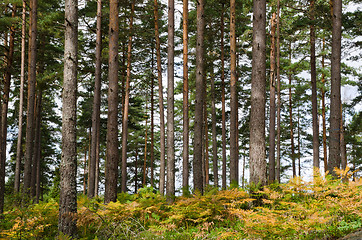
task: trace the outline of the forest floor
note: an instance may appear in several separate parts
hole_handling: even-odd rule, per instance
[[[257,188],[240,189],[236,188],[220,191],[210,187],[204,195],[194,194],[175,198],[174,204],[168,204],[165,198],[150,187],[140,189],[137,194],[119,194],[117,201],[105,205],[102,198],[87,199],[83,194],[78,196],[78,213],[74,216],[77,221],[79,239],[233,239],[341,239],[348,240],[361,239],[362,217],[362,180],[345,182],[319,176],[315,176],[312,182],[305,182],[299,178],[293,178],[286,184],[272,184],[261,190]],[[7,203],[3,221],[0,221],[0,239],[70,239],[66,236],[59,235],[57,231],[58,213],[58,199],[47,197],[43,202],[25,207],[17,207],[15,198],[6,197]]]

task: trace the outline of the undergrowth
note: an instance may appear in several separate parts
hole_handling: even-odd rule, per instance
[[[117,202],[112,202],[105,206],[101,198],[88,199],[83,195],[78,197],[78,210],[77,217],[78,235],[80,239],[252,239],[335,239],[362,227],[362,180],[350,182],[336,180],[316,174],[312,182],[305,182],[300,178],[293,178],[286,184],[275,184],[265,187],[261,190],[245,190],[236,188],[222,191],[211,189],[202,196],[197,194],[186,197],[177,197],[174,204],[167,204],[166,199],[151,188],[140,189],[138,193],[133,195],[119,194]],[[0,239],[67,239],[66,237],[57,235],[58,203],[52,199],[24,208],[14,207],[4,213],[4,217],[0,224]]]

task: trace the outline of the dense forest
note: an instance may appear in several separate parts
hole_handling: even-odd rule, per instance
[[[5,221],[0,228],[9,239],[77,238],[92,239],[151,239],[164,235],[171,239],[210,238],[215,239],[259,237],[263,239],[301,236],[305,239],[341,236],[362,226],[362,113],[362,39],[362,0],[252,0],[166,1],[149,0],[111,1],[93,0],[4,0],[0,4],[0,216]],[[297,223],[302,211],[306,216]],[[336,228],[318,226],[327,224]],[[277,217],[288,216],[283,221]]]

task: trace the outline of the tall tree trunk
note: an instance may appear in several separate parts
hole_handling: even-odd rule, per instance
[[[237,154],[236,141],[238,129],[236,120],[237,114],[237,101],[236,78],[236,44],[235,27],[236,29],[235,23],[235,0],[230,0],[230,184],[238,185],[237,172],[237,165],[238,161]]]
[[[36,203],[39,203],[41,194],[41,158],[42,160],[41,150],[42,148],[40,143],[40,145],[38,149],[36,149],[38,152],[38,159],[37,164],[36,181],[36,199],[35,197]],[[39,140],[38,140],[41,144],[41,131],[38,136]],[[41,119],[40,120],[41,122]]]
[[[311,22],[310,27],[310,59],[311,75],[312,97],[312,111],[313,133],[313,169],[319,168],[319,126],[318,121],[317,88],[317,82],[316,67],[315,44],[315,28],[314,24],[315,16],[315,0],[310,0],[310,18]]]
[[[276,22],[276,13],[272,13],[271,24],[271,36],[270,59],[270,111],[269,134],[269,181],[270,183],[275,181],[275,111],[276,113],[275,104],[275,44]]]
[[[38,162],[40,162],[40,158],[38,149],[40,149],[41,145],[40,141],[41,123],[41,114],[42,94],[42,90],[40,89],[36,98],[36,102],[35,121],[35,128],[34,143],[33,158],[32,162],[33,162],[31,177],[31,196],[34,200],[36,196],[36,188],[37,172]]]
[[[87,149],[85,145],[84,157],[83,170],[83,195],[86,195],[87,191],[87,179],[86,181],[87,177],[86,178],[87,170]],[[88,181],[89,183],[89,180]]]
[[[327,172],[327,144],[326,125],[326,116],[325,97],[325,76],[324,72],[325,64],[325,57],[323,53],[322,58],[322,70],[323,68],[321,82],[322,83],[321,90],[322,111],[322,118],[323,138],[323,150],[324,168],[325,172]],[[323,37],[323,43],[322,50],[324,53],[325,49],[325,37]]]
[[[230,78],[230,183],[234,185],[238,185],[237,173],[238,157],[236,143],[238,129],[237,124],[237,93],[236,84],[237,80],[236,71],[236,33],[235,10],[235,0],[230,0],[230,69],[231,73]]]
[[[126,192],[127,190],[127,147],[128,129],[129,95],[130,91],[131,69],[132,46],[133,30],[133,23],[135,8],[135,0],[133,0],[132,3],[131,8],[131,12],[129,28],[128,50],[127,51],[127,72],[125,90],[125,98],[123,115],[122,132],[122,175],[121,188],[122,192]]]
[[[22,154],[22,137],[23,133],[22,129],[23,123],[23,118],[24,96],[24,91],[25,73],[26,47],[25,43],[26,33],[26,2],[27,1],[23,0],[22,21],[22,29],[21,52],[21,63],[20,86],[19,109],[18,135],[17,144],[16,165],[15,170],[14,191],[15,193],[19,192],[20,188],[20,173]]]
[[[291,148],[292,169],[293,177],[296,177],[296,169],[295,152],[294,139],[293,114],[292,95],[292,74],[290,71],[288,75],[289,83],[289,118],[290,130]],[[291,43],[290,46],[290,56],[289,61],[291,65],[291,58],[292,54],[291,49]]]
[[[118,6],[118,0],[111,0],[110,3],[109,26],[109,58],[108,77],[109,81],[108,96],[108,110],[107,133],[107,155],[105,181],[105,194],[104,199],[105,203],[116,202],[117,192],[118,164],[119,155],[118,148],[119,147],[118,140],[118,93],[119,89],[118,84],[118,70],[119,66],[118,59],[119,22],[118,15],[119,11]],[[123,174],[121,178],[124,178]]]
[[[207,95],[206,88],[207,90],[206,82],[204,79],[204,134],[203,134],[205,138],[204,141],[204,184],[204,189],[208,184],[209,186],[209,153],[208,148],[209,144],[208,133],[208,122],[207,103]]]
[[[34,115],[35,95],[36,73],[36,66],[37,44],[36,40],[37,36],[37,0],[30,0],[29,35],[29,52],[28,77],[28,93],[27,116],[26,139],[25,153],[24,172],[24,191],[28,196],[30,192],[31,179],[31,175],[32,161],[34,141]]]
[[[158,83],[159,100],[160,118],[160,178],[159,189],[162,196],[164,194],[165,180],[165,132],[164,111],[163,98],[162,75],[161,59],[160,46],[159,30],[158,23],[158,4],[157,0],[154,0],[154,8],[155,28],[156,50],[157,61]]]
[[[213,161],[213,168],[214,186],[216,189],[219,185],[218,184],[219,179],[218,176],[218,164],[217,145],[217,137],[216,118],[216,112],[215,93],[215,76],[213,72],[213,70],[210,71],[212,71],[211,78],[211,98],[212,118],[212,141]],[[211,70],[213,67],[212,65]]]
[[[169,0],[168,3],[168,61],[167,76],[168,80],[167,99],[167,176],[166,193],[168,202],[173,202],[173,197],[175,194],[175,165],[174,132],[174,0]]]
[[[221,21],[220,25],[221,31],[221,37],[220,35],[221,43],[221,47],[220,45],[221,51],[221,78],[222,86],[221,84],[222,98],[222,189],[226,189],[226,181],[227,175],[226,177],[227,172],[226,169],[226,122],[225,91],[225,79],[224,60],[225,62],[224,51],[224,3],[222,3]]]
[[[202,143],[203,115],[203,111],[204,73],[204,28],[205,24],[204,19],[204,0],[199,0],[197,3],[197,26],[196,49],[196,82],[195,105],[194,135],[194,154],[193,167],[194,189],[202,194],[203,192],[202,155]]]
[[[280,0],[278,0],[277,3],[277,24],[276,55],[276,67],[277,89],[277,148],[276,169],[276,178],[278,182],[279,184],[280,182],[281,172],[281,155],[280,157],[281,149],[281,123],[280,125],[281,119],[281,94],[280,89],[281,91],[280,74]]]
[[[339,167],[338,164],[341,158],[340,153],[340,122],[341,88],[341,30],[342,8],[342,0],[333,0],[332,32],[332,43],[331,66],[331,98],[330,102],[331,106],[330,111],[330,129],[329,154],[328,169],[330,173],[334,175],[334,168]]]
[[[260,183],[265,186],[266,182],[265,142],[265,93],[266,71],[266,25],[266,0],[254,0],[253,13],[253,38],[252,61],[252,84],[251,91],[250,140],[250,182],[256,184]]]
[[[95,195],[96,177],[97,151],[99,154],[99,144],[96,144],[100,141],[96,138],[100,136],[98,133],[100,130],[100,113],[101,91],[101,56],[102,48],[101,44],[102,40],[101,24],[101,20],[102,0],[97,0],[97,17],[96,40],[96,50],[95,77],[94,94],[92,110],[92,123],[91,148],[89,164],[89,175],[88,177],[89,181],[88,188],[88,192],[87,196],[92,199]]]
[[[64,57],[64,74],[62,100],[63,105],[62,112],[62,155],[60,169],[60,176],[59,219],[58,226],[59,232],[70,236],[75,237],[77,231],[75,214],[77,213],[77,188],[76,179],[77,173],[76,122],[77,82],[77,65],[78,35],[78,0],[65,0],[65,34]]]
[[[1,152],[0,157],[0,216],[3,212],[4,205],[5,183],[5,179],[6,151],[7,127],[8,123],[7,121],[8,107],[10,88],[10,83],[11,79],[14,49],[15,35],[15,27],[13,24],[10,28],[10,36],[8,50],[6,53],[6,66],[4,78],[3,91],[3,96],[1,96],[2,100],[0,103],[2,105],[1,110],[0,143]],[[12,18],[15,18],[16,10],[16,6],[12,5]]]
[[[151,187],[154,187],[154,71],[154,48],[152,48],[152,60],[151,72],[152,70],[151,79],[151,122],[151,145],[150,154],[151,174],[150,179]]]
[[[147,115],[145,126],[146,130],[145,128],[145,142],[144,153],[144,157],[143,174],[143,183],[142,181],[143,187],[146,187],[147,170],[147,150],[148,130],[147,125],[148,121],[147,110],[147,101],[146,103],[146,117]]]
[[[100,154],[99,149],[100,151],[99,147],[98,147],[96,151],[96,164],[95,169],[96,167],[95,172],[95,196],[98,196],[99,182],[99,171],[100,159],[99,152]],[[96,145],[98,146],[100,146],[100,131],[98,131],[97,134],[97,141]]]
[[[297,122],[298,136],[297,135],[298,139],[298,176],[301,177],[301,150],[300,145],[301,147],[300,131],[300,115],[299,106],[298,108],[298,118]]]
[[[183,0],[183,193],[188,192],[189,184],[189,118],[188,93],[189,89],[188,84],[188,0]]]

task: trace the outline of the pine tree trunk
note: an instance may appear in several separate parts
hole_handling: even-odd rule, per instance
[[[76,178],[77,174],[76,123],[77,81],[77,61],[78,39],[78,0],[65,0],[65,34],[64,57],[64,74],[62,100],[63,105],[62,112],[62,155],[60,167],[60,180],[59,213],[59,219],[58,226],[59,232],[76,238],[76,233],[77,229],[75,216],[77,212],[77,199]]]
[[[151,79],[151,122],[151,143],[150,156],[151,172],[150,181],[151,187],[154,187],[154,72],[153,74],[154,68],[154,48],[152,48],[152,60],[151,72],[152,70]]]
[[[5,183],[5,176],[6,174],[5,169],[6,161],[7,129],[8,123],[7,119],[10,88],[11,75],[12,75],[14,47],[15,37],[15,27],[13,24],[10,28],[10,36],[8,50],[6,53],[6,66],[4,78],[3,91],[3,96],[1,96],[2,100],[0,103],[2,105],[1,110],[0,143],[0,149],[1,147],[0,154],[0,213],[1,215],[3,212],[4,205]],[[16,7],[13,5],[12,12],[12,18],[15,18],[16,11]]]
[[[143,174],[143,183],[142,181],[143,187],[146,187],[147,170],[147,150],[148,130],[147,126],[148,120],[147,122],[148,118],[147,116],[146,120],[145,125],[146,130],[145,128],[145,142],[144,153],[144,157]],[[146,103],[146,117],[147,115],[147,101]]]
[[[160,118],[160,178],[159,189],[162,196],[164,194],[165,180],[165,132],[164,111],[163,98],[162,75],[161,59],[160,46],[159,30],[158,23],[158,4],[157,0],[154,0],[154,8],[155,28],[156,50],[157,61],[158,83],[159,100]]]
[[[322,85],[321,90],[322,110],[322,119],[323,137],[323,150],[324,168],[325,172],[327,172],[327,144],[326,125],[326,116],[325,97],[325,76],[324,72],[325,62],[325,57],[326,56],[322,55],[322,69],[323,69],[322,73],[322,77],[321,81]],[[325,39],[323,36],[323,53],[325,50]]]
[[[35,95],[36,73],[36,65],[37,43],[36,39],[37,37],[37,0],[30,0],[29,33],[29,54],[28,58],[29,62],[28,67],[28,92],[27,115],[26,140],[25,152],[24,173],[24,191],[28,196],[30,192],[31,179],[31,175],[32,161],[34,141],[34,117]]]
[[[317,82],[316,67],[315,44],[315,27],[313,22],[315,19],[315,1],[313,0],[310,3],[310,18],[311,22],[310,29],[310,45],[311,43],[310,52],[310,59],[311,75],[312,97],[312,111],[313,133],[313,168],[315,169],[319,168],[319,129],[318,118],[317,91]]]
[[[271,24],[271,36],[270,59],[270,109],[269,132],[269,182],[271,183],[275,181],[275,111],[276,113],[275,104],[275,44],[276,22],[276,13],[272,13]]]
[[[224,63],[225,59],[224,54],[225,56],[224,47],[224,3],[222,3],[221,21],[220,26],[221,30],[221,34],[220,39],[221,37],[221,47],[220,45],[221,53],[221,80],[222,84],[221,88],[222,94],[222,142],[222,189],[226,189],[226,180],[227,176],[226,175],[227,173],[226,168],[226,125],[225,94],[225,76]]]
[[[202,156],[202,146],[203,140],[202,132],[203,126],[203,111],[204,73],[204,45],[204,25],[205,27],[204,18],[204,0],[199,0],[197,3],[197,25],[196,48],[196,82],[195,105],[194,135],[194,155],[193,166],[194,188],[195,191],[199,191],[202,195],[203,191]]]
[[[87,179],[86,181],[87,177],[86,179],[87,167],[87,155],[86,146],[85,148],[84,155],[83,170],[83,195],[86,195],[87,191],[87,183],[86,185]],[[89,180],[88,181],[89,183]]]
[[[41,123],[41,112],[42,96],[42,92],[43,91],[39,90],[37,95],[36,100],[35,129],[34,142],[33,159],[33,163],[31,177],[31,197],[34,199],[36,196],[36,187],[38,167],[38,162],[40,162],[40,158],[38,149],[40,149],[41,145],[40,141]]]
[[[252,62],[252,82],[251,91],[250,140],[250,182],[256,184],[260,183],[265,186],[266,182],[265,141],[265,93],[266,71],[266,31],[265,33],[266,25],[266,0],[255,0],[253,8],[253,39]]]
[[[88,192],[87,196],[92,199],[95,195],[96,177],[97,152],[99,153],[99,144],[96,144],[100,141],[96,138],[100,136],[98,133],[100,130],[100,113],[101,91],[101,57],[102,47],[101,45],[102,41],[101,24],[101,20],[102,0],[97,0],[97,17],[96,40],[96,49],[95,78],[95,82],[93,103],[92,110],[92,121],[91,144],[91,148],[89,164],[89,175]]]
[[[204,187],[205,189],[208,184],[209,186],[209,153],[208,148],[209,144],[208,133],[208,120],[207,105],[207,101],[206,82],[204,79],[204,138],[205,136],[204,145]]]
[[[188,0],[183,0],[183,193],[188,192],[189,184],[189,118],[188,93],[189,89],[188,84]]]
[[[135,175],[134,179],[135,183],[135,193],[137,193],[138,187],[137,183],[138,167],[137,163],[138,159],[138,151],[136,147],[135,162]]]
[[[237,94],[236,83],[237,79],[236,72],[236,35],[235,37],[236,32],[235,11],[235,0],[230,0],[230,69],[231,73],[230,80],[230,183],[237,186],[238,185],[237,172],[237,166],[238,162],[236,142],[238,129],[237,124]]]
[[[26,2],[27,1],[23,0],[22,23],[22,30],[21,53],[21,63],[20,86],[19,109],[18,137],[17,142],[16,166],[15,168],[14,191],[15,193],[19,192],[20,188],[20,172],[22,155],[22,139],[23,133],[22,129],[23,123],[23,119],[24,97],[24,93],[25,71],[25,65],[26,55],[25,57],[26,51],[25,41],[26,35]]]
[[[175,165],[174,132],[174,0],[169,0],[168,3],[168,61],[167,76],[168,80],[167,97],[167,176],[166,193],[168,202],[173,202],[173,197],[175,194]]]
[[[279,184],[280,182],[281,172],[281,156],[280,158],[281,149],[280,151],[281,145],[281,123],[280,125],[281,119],[281,94],[280,90],[281,86],[280,79],[280,0],[278,0],[277,3],[277,33],[276,54],[276,67],[277,89],[277,148],[276,169],[276,178]]]
[[[217,187],[219,186],[218,181],[219,181],[218,170],[218,164],[217,145],[217,137],[216,118],[216,112],[215,93],[215,76],[213,72],[213,70],[210,71],[212,71],[211,78],[211,98],[212,118],[212,142],[213,162],[213,167],[214,187],[218,188]]]
[[[296,175],[296,167],[295,154],[294,139],[293,114],[292,95],[292,87],[291,89],[292,83],[292,76],[290,72],[288,77],[289,79],[289,118],[290,130],[291,148],[292,169],[293,177],[297,176]],[[290,61],[291,63],[291,58]]]
[[[346,145],[344,136],[344,132],[343,115],[343,106],[341,102],[340,110],[341,114],[340,119],[340,141],[341,159],[341,169],[345,170],[347,166],[347,162]]]
[[[108,110],[107,133],[107,159],[105,169],[106,173],[105,178],[105,194],[104,199],[105,203],[116,202],[117,192],[118,164],[119,155],[118,150],[119,145],[118,142],[118,93],[119,89],[118,84],[118,70],[119,66],[118,59],[118,46],[119,34],[118,11],[119,13],[118,4],[118,0],[111,0],[110,3],[109,30],[109,58],[108,77],[109,81],[108,96]]]
[[[339,167],[338,164],[341,158],[340,153],[340,116],[341,94],[341,30],[342,8],[342,0],[333,0],[332,32],[332,43],[331,66],[331,96],[330,105],[331,103],[330,112],[330,129],[329,154],[328,169],[330,173],[334,175],[334,168]]]

